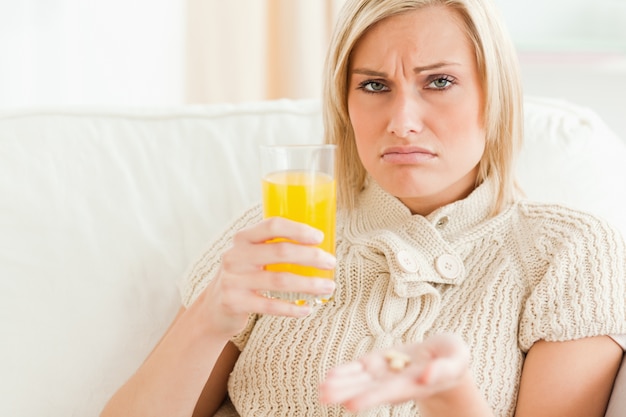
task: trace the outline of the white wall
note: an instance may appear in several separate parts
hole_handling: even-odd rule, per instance
[[[201,68],[193,59],[186,61],[186,5],[190,0],[0,0],[0,107],[43,105],[180,105],[194,95],[185,93],[186,62],[191,62],[194,68]],[[626,137],[626,0],[496,0],[519,49],[526,93],[563,98],[593,108],[622,136]],[[210,11],[223,1],[236,8],[244,4],[243,0],[192,0],[205,3]],[[231,59],[211,54],[208,60],[211,66],[228,66]],[[239,62],[237,66],[244,77],[252,72]],[[216,88],[220,80],[213,80],[207,88]],[[239,101],[247,97],[233,97]]]
[[[576,54],[556,54],[551,56],[527,54],[521,54],[522,73],[526,94],[555,97],[564,99],[591,108],[602,117],[605,122],[622,138],[626,138],[626,55],[598,53]]]
[[[184,67],[184,0],[0,0],[0,107],[70,104],[88,105],[119,104],[131,105],[180,103],[183,99]]]
[[[543,50],[547,51],[562,50],[620,50],[625,53],[626,41],[626,1],[619,0],[495,0],[502,12],[512,35],[518,45],[525,50]]]
[[[626,138],[626,0],[496,0],[518,49],[526,94],[556,97],[589,107],[599,113],[609,126],[621,136]]]

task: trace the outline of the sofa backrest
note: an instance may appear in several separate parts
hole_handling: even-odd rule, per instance
[[[322,126],[319,104],[316,100],[280,101],[157,109],[54,109],[6,111],[0,114],[0,319],[2,334],[0,345],[0,393],[0,416],[97,416],[107,398],[136,369],[164,331],[180,305],[176,282],[208,241],[222,230],[231,219],[259,199],[258,145],[270,143],[306,143],[322,141]],[[626,144],[615,136],[593,112],[561,101],[527,98],[526,105],[527,140],[519,166],[520,182],[530,197],[571,204],[606,217],[626,232]]]

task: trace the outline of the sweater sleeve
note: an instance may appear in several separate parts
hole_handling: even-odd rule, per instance
[[[626,250],[622,236],[607,224],[592,216],[562,208],[553,207],[540,226],[541,232],[533,238],[532,247],[537,256],[528,259],[533,263],[528,296],[521,314],[519,334],[520,347],[526,352],[537,340],[564,341],[594,336],[626,333]]]
[[[261,220],[262,216],[262,206],[256,205],[245,212],[237,219],[226,228],[223,234],[209,244],[202,252],[195,263],[191,264],[187,271],[179,282],[179,289],[183,306],[187,308],[193,303],[217,273],[221,264],[221,256],[225,250],[231,246],[234,234],[238,231]],[[248,323],[244,330],[239,334],[235,336],[232,340],[241,351],[245,345],[256,320],[257,316],[253,314],[249,318]]]

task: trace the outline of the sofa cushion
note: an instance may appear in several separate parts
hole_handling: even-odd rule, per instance
[[[626,355],[622,360],[621,367],[616,379],[610,401],[606,413],[605,417],[623,417],[626,413]]]
[[[133,372],[160,337],[180,305],[176,283],[184,269],[198,253],[203,244],[231,218],[261,196],[255,181],[258,142],[289,142],[321,140],[321,125],[317,103],[280,101],[271,103],[146,110],[118,109],[62,109],[17,111],[0,115],[0,311],[2,334],[1,351],[0,416],[96,416],[112,392]]]
[[[562,100],[533,97],[527,97],[525,104],[525,142],[518,168],[518,177],[523,188],[529,197],[543,201],[551,201],[566,204],[592,212],[605,218],[617,226],[626,234],[626,216],[624,212],[626,205],[626,138],[618,138],[593,110],[572,104]]]

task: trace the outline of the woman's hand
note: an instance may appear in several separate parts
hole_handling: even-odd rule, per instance
[[[325,404],[341,404],[351,411],[358,411],[382,404],[393,404],[413,400],[418,403],[430,400],[439,395],[447,392],[467,381],[469,372],[469,348],[457,335],[443,334],[430,337],[423,343],[399,346],[395,349],[373,352],[356,361],[332,369],[320,386],[320,399]]]
[[[322,232],[305,224],[278,217],[273,217],[240,231],[234,235],[232,247],[223,253],[220,271],[198,299],[208,311],[206,317],[214,318],[213,329],[231,336],[242,330],[250,313],[300,317],[310,314],[311,310],[309,306],[299,306],[284,301],[268,298],[263,295],[266,291],[297,292],[322,295],[333,293],[335,286],[334,280],[306,277],[283,272],[274,272],[265,270],[265,265],[279,263],[289,263],[310,266],[322,269],[334,269],[336,260],[334,256],[314,246],[322,242],[323,236]],[[267,242],[281,237],[281,242]]]

